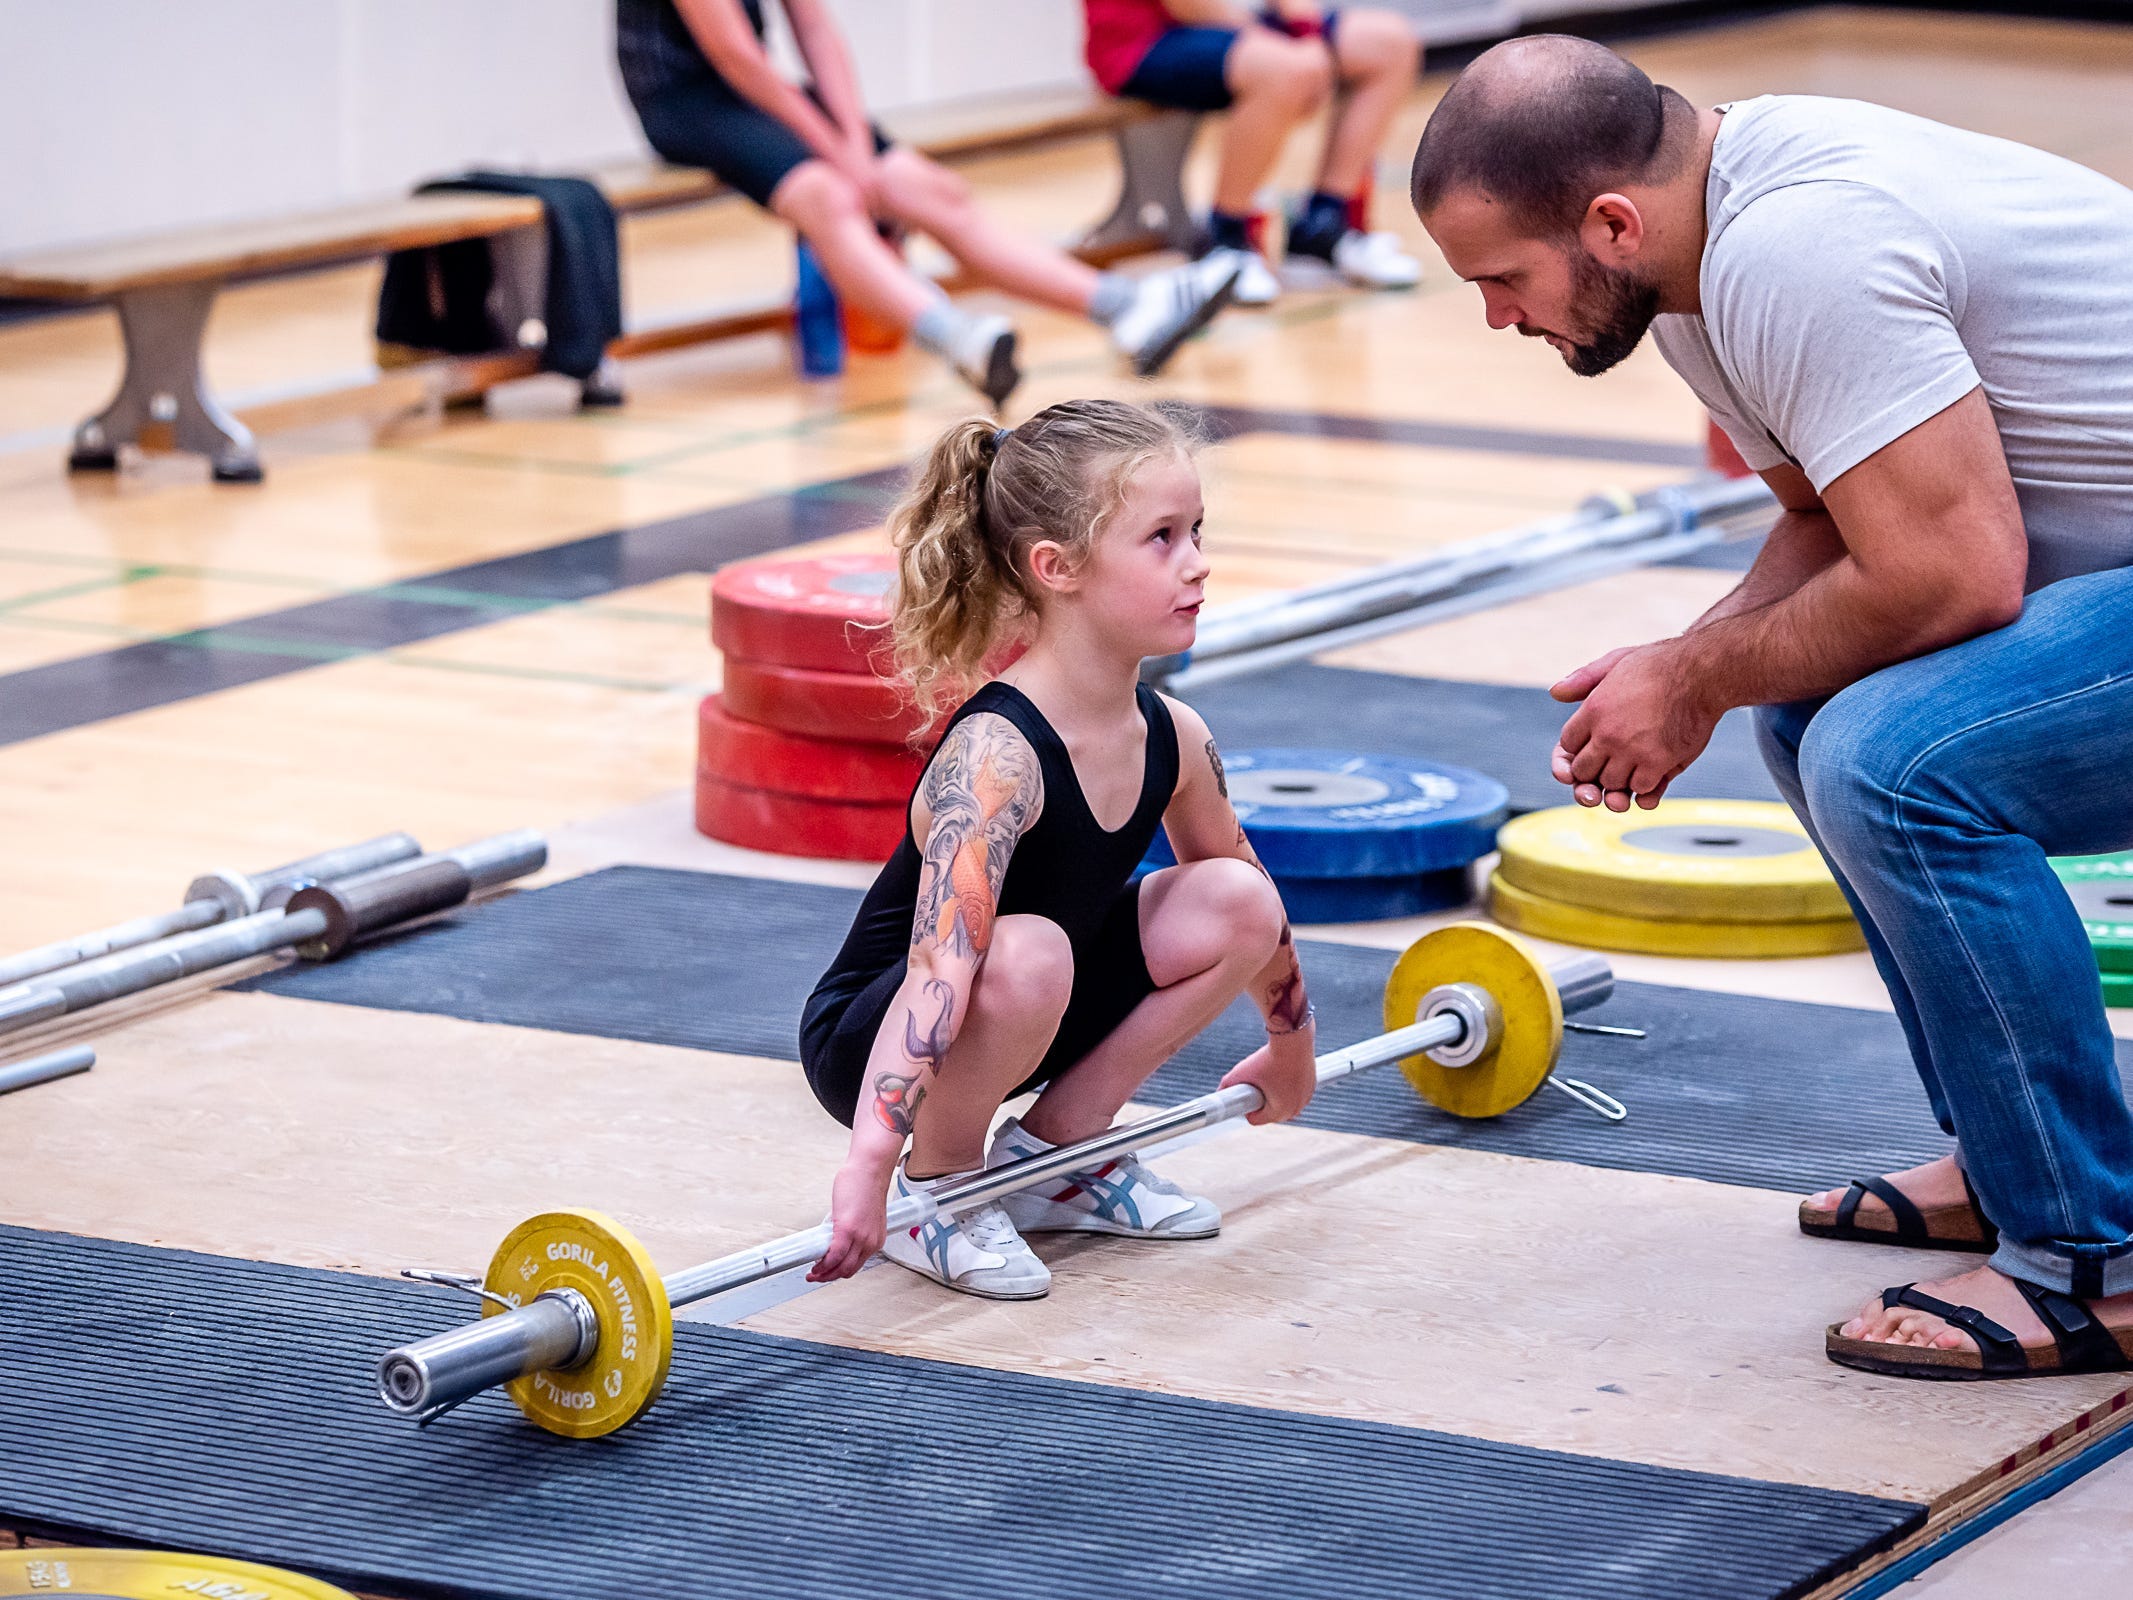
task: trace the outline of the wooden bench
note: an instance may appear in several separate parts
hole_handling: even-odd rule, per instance
[[[78,302],[115,301],[124,336],[125,366],[118,393],[103,411],[78,425],[69,458],[70,470],[113,470],[122,450],[162,426],[176,448],[206,454],[217,482],[257,482],[263,477],[253,433],[207,391],[201,368],[202,339],[217,293],[230,280],[476,238],[491,240],[510,327],[539,314],[544,299],[545,233],[538,201],[516,197],[447,193],[352,205],[286,218],[44,252],[0,263],[0,295]],[[1196,249],[1200,238],[1182,195],[1181,173],[1199,119],[1077,89],[996,99],[886,118],[896,137],[941,159],[966,159],[1064,138],[1109,132],[1118,144],[1122,191],[1110,215],[1080,238],[1075,252],[1099,265],[1156,248]],[[395,410],[472,397],[540,368],[537,349],[449,358],[381,346],[376,398]],[[782,292],[776,298],[634,326],[609,348],[610,357],[625,357],[786,325],[790,309]],[[652,162],[628,162],[589,172],[621,215],[698,203],[729,193],[710,173]],[[320,410],[316,396],[273,411],[273,421],[308,419]]]
[[[103,411],[78,425],[69,460],[72,470],[112,470],[122,446],[138,443],[150,424],[168,425],[176,447],[208,455],[217,482],[257,482],[262,475],[252,432],[222,408],[205,386],[201,365],[202,338],[216,295],[231,278],[306,267],[539,226],[543,212],[535,200],[483,195],[422,195],[289,217],[39,253],[0,265],[0,294],[75,302],[115,301],[121,322],[126,361],[117,394]]]

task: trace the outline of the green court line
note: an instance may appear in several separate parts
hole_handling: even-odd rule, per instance
[[[160,569],[152,567],[132,567],[104,576],[12,597],[0,602],[0,613],[7,613],[50,602],[127,587],[144,579],[158,575]]]
[[[98,557],[0,546],[0,560],[68,567],[96,567],[111,572],[129,572],[151,577],[164,576],[193,580],[259,584],[263,586],[311,589],[323,595],[350,592],[329,580],[298,575],[165,562],[150,563],[130,562],[114,557]]]
[[[645,693],[703,695],[717,686],[712,680],[672,682],[551,669],[530,668],[498,663],[434,658],[388,651],[378,657],[396,666],[520,680],[559,683]]]

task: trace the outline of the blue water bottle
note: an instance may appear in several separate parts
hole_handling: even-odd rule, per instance
[[[795,318],[801,370],[805,376],[820,377],[839,375],[845,367],[845,337],[841,307],[836,292],[822,271],[811,247],[802,239],[797,246],[797,279]]]

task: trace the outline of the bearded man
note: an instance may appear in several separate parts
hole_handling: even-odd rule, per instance
[[[1833,1360],[1899,1376],[1987,1378],[2125,1367],[2133,1355],[2133,1130],[2085,930],[2046,858],[2133,847],[2133,192],[2051,155],[1860,102],[1781,95],[1700,110],[1601,45],[1540,36],[1498,46],[1469,66],[1432,115],[1413,165],[1414,207],[1455,272],[1480,287],[1490,325],[1549,341],[1575,373],[1597,376],[1627,357],[1648,331],[1784,509],[1746,580],[1680,636],[1603,655],[1556,686],[1559,699],[1584,702],[1563,729],[1554,771],[1583,805],[1654,806],[1731,707],[1753,706],[1766,762],[1851,900],[1953,1155],[1804,1201],[1801,1227],[1824,1237],[1990,1252],[1974,1271],[1888,1290],[1824,1337]]]

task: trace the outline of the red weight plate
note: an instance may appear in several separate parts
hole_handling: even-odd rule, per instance
[[[751,788],[827,800],[901,806],[906,803],[924,768],[925,756],[904,747],[855,741],[807,738],[730,716],[713,696],[704,698],[699,711],[699,761],[723,781]]]
[[[802,736],[905,745],[927,719],[890,682],[865,674],[783,667],[730,657],[724,663],[721,703],[730,716]]]
[[[1751,471],[1731,439],[1714,420],[1707,423],[1707,465],[1730,479],[1750,476]]]
[[[887,668],[888,591],[895,574],[895,557],[887,551],[845,553],[811,558],[751,561],[726,567],[712,583],[712,641],[727,656],[773,665],[858,674],[873,673],[875,660]]]
[[[852,804],[770,792],[726,782],[700,765],[696,780],[695,827],[707,836],[742,847],[788,855],[877,862],[886,860],[901,840],[907,827],[905,805]]]

